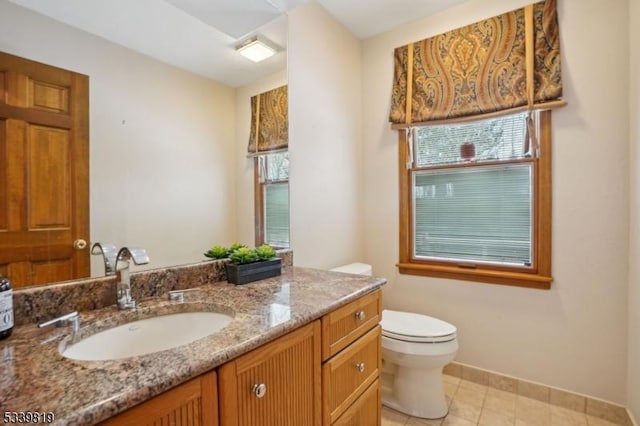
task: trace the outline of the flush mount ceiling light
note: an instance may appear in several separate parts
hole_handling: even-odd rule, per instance
[[[276,48],[274,47],[263,39],[256,36],[245,41],[236,47],[236,49],[241,55],[254,62],[259,62],[273,56],[276,52]]]

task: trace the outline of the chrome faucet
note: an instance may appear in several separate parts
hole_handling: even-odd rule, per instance
[[[91,253],[94,255],[102,255],[103,257],[105,269],[105,276],[115,275],[115,262],[117,253],[117,249],[115,245],[110,243],[103,243],[97,242],[92,245]]]
[[[146,252],[143,248],[126,247],[122,247],[118,252],[115,263],[116,277],[117,301],[119,309],[136,309],[136,301],[131,298],[131,291],[129,266],[129,261],[132,260],[137,265],[141,265],[149,263],[149,258]]]

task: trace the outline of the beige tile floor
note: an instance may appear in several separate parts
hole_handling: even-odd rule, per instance
[[[601,419],[546,403],[489,387],[444,374],[444,382],[446,398],[449,405],[449,413],[445,418],[436,420],[429,420],[412,417],[383,406],[382,411],[382,426],[508,426],[615,426],[615,424]]]

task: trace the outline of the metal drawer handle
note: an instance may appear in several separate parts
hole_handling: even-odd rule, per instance
[[[364,362],[360,362],[360,363],[355,364],[355,368],[361,373],[363,373],[365,370],[365,364]]]
[[[267,389],[265,384],[254,384],[252,388],[252,392],[255,394],[257,398],[262,398],[265,396],[266,392]]]
[[[355,313],[356,320],[363,321],[366,317],[365,311],[361,310]]]

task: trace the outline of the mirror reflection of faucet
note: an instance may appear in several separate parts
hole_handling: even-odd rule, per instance
[[[110,243],[103,243],[97,242],[92,245],[91,254],[96,255],[102,255],[103,257],[105,268],[105,276],[115,275],[115,262],[117,254],[117,249],[115,245]]]
[[[141,265],[149,263],[149,258],[146,252],[143,248],[131,247],[132,248],[122,247],[118,252],[115,260],[116,282],[117,298],[118,308],[122,310],[127,309],[136,309],[136,301],[131,298],[130,272],[129,270],[130,266],[129,261],[133,261],[135,265]]]

